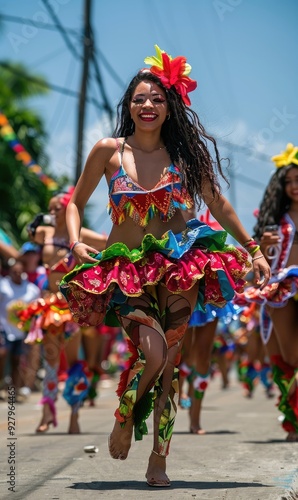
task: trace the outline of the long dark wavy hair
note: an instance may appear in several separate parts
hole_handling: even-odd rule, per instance
[[[293,168],[298,168],[297,164],[290,164],[290,165],[278,168],[271,178],[268,184],[262,199],[259,210],[257,222],[254,228],[254,236],[256,239],[260,239],[267,225],[279,224],[283,215],[289,210],[291,199],[286,195],[285,188],[285,179],[288,171]]]
[[[184,175],[184,184],[189,193],[196,202],[199,208],[201,204],[202,193],[204,182],[209,181],[211,185],[212,192],[214,197],[221,191],[217,173],[229,184],[221,168],[221,162],[215,139],[206,132],[197,115],[194,111],[184,104],[181,97],[176,91],[174,87],[168,89],[164,87],[158,77],[147,71],[145,72],[139,72],[131,81],[125,93],[117,106],[117,124],[112,137],[127,137],[134,133],[135,126],[130,114],[130,105],[134,91],[138,84],[143,81],[150,81],[156,84],[165,92],[167,100],[170,118],[163,123],[161,131],[161,136],[165,145],[172,162],[179,166]],[[207,146],[207,140],[213,144],[215,155],[215,160],[213,160]]]

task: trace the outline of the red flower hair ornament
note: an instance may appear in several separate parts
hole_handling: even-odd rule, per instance
[[[70,201],[72,195],[76,187],[72,186],[68,188],[67,192],[60,193],[58,196],[59,196],[60,203],[65,207],[67,206]]]
[[[180,56],[173,58],[155,44],[156,56],[145,57],[144,62],[147,64],[152,65],[149,71],[158,77],[163,85],[168,89],[174,86],[177,92],[181,97],[184,103],[189,106],[191,102],[187,94],[197,88],[197,82],[188,76],[191,70],[191,66],[186,61],[186,57]]]

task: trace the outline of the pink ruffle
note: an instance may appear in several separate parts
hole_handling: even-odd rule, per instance
[[[196,282],[200,281],[200,292],[204,299],[204,305],[208,303],[222,308],[232,297],[234,292],[241,293],[245,284],[244,277],[247,271],[246,264],[247,260],[246,253],[238,251],[234,253],[214,252],[205,252],[197,248],[192,248],[180,259],[170,259],[161,253],[155,252],[148,254],[143,258],[133,263],[127,257],[119,256],[107,261],[101,261],[99,265],[80,272],[69,281],[68,302],[75,321],[79,322],[81,326],[96,325],[103,321],[107,307],[117,285],[124,295],[132,297],[141,295],[145,286],[154,285],[161,282],[173,293],[179,293],[191,289]],[[227,287],[228,293],[232,296],[227,298]]]

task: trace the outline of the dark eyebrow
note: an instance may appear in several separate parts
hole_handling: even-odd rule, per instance
[[[153,92],[152,94],[149,94],[155,97],[157,96],[161,96],[161,97],[165,98],[162,93]],[[148,95],[144,93],[139,93],[137,94],[136,94],[132,97],[140,96],[144,96]]]

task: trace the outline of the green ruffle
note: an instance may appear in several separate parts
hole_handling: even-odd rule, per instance
[[[149,417],[153,409],[154,405],[153,398],[153,392],[148,392],[135,404],[134,411],[134,432],[135,440],[142,440],[144,435],[148,435],[148,430],[147,426],[146,421]]]
[[[97,255],[91,253],[90,255],[98,260],[98,262],[108,261],[117,257],[125,257],[133,263],[143,259],[149,251],[160,251],[163,253],[167,253],[166,248],[169,238],[165,238],[158,240],[151,234],[146,234],[140,247],[131,250],[123,243],[117,242],[111,245]],[[84,263],[78,265],[63,278],[62,282],[71,280],[72,276],[83,270],[87,270],[99,264],[97,263]]]

